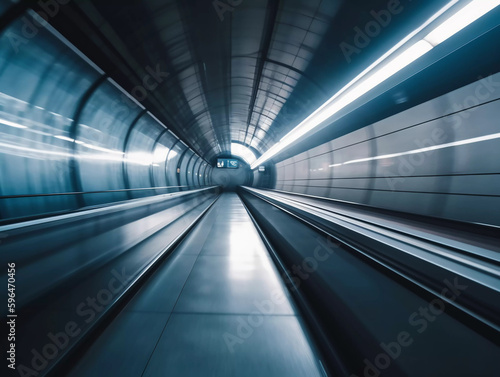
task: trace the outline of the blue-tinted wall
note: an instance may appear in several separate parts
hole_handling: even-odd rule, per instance
[[[500,74],[496,73],[456,90],[358,130],[330,141],[278,163],[276,189],[352,202],[387,209],[461,221],[500,225],[500,125]]]
[[[33,16],[28,12],[1,30],[0,40],[0,220],[16,218],[62,211],[144,196],[209,185],[212,167],[192,151],[141,105],[123,92],[116,84],[64,40],[48,28],[38,27],[30,34],[26,34],[26,19],[33,20]],[[124,191],[90,194],[43,196],[27,198],[5,198],[11,196],[134,189],[170,186],[168,189]],[[10,3],[3,1],[0,5],[0,12],[4,12]]]

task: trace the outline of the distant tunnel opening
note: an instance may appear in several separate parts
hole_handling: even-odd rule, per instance
[[[238,186],[251,186],[253,183],[253,174],[251,170],[249,165],[240,160],[239,163],[239,167],[235,169],[227,168],[220,168],[214,167],[211,173],[211,181],[213,185],[220,185],[225,192],[234,192]]]

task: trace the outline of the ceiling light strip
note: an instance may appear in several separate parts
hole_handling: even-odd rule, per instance
[[[342,109],[349,105],[428,52],[434,47],[446,40],[499,5],[500,0],[476,0],[472,1],[437,26],[425,37],[407,48],[403,52],[396,54],[406,43],[442,15],[459,1],[453,0],[435,14],[417,29],[402,40],[350,82],[268,150],[250,166],[253,170],[308,133]]]

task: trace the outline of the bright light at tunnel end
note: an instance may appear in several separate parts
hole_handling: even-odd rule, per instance
[[[474,0],[469,3],[433,28],[425,37],[411,44],[407,43],[413,36],[422,31],[430,24],[456,4],[459,0],[454,0],[450,2],[412,33],[402,40],[350,82],[280,140],[255,161],[251,165],[251,170],[256,168],[308,133],[335,114],[422,56],[492,10],[500,4],[500,0]]]
[[[232,142],[234,143],[231,143],[231,154],[238,157],[242,158],[246,163],[250,165],[256,161],[257,159],[255,155],[249,148],[242,144],[236,143]]]

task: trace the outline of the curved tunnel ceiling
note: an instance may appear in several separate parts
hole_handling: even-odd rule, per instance
[[[231,142],[243,144],[262,154],[380,54],[447,1],[412,1],[262,0],[183,0],[101,1],[68,2],[50,21],[58,30],[132,94],[208,162],[220,155],[231,154]],[[358,37],[360,31],[377,22],[376,34],[364,41]]]

